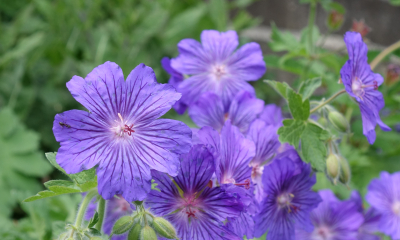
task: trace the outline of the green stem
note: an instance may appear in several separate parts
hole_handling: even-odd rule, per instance
[[[313,35],[313,29],[315,21],[316,15],[316,9],[317,5],[314,1],[310,3],[309,21],[308,22],[309,44],[310,52],[313,53],[313,39],[312,41]]]
[[[82,224],[83,218],[85,214],[87,207],[92,199],[97,193],[97,189],[92,189],[87,193],[80,206],[78,212],[75,223],[75,227],[78,228],[80,228]]]
[[[310,114],[316,111],[320,108],[327,104],[343,93],[347,92],[345,91],[347,90],[344,89],[340,90],[340,91],[336,93],[328,99],[317,106],[310,111]]]
[[[373,60],[370,64],[372,70],[388,55],[397,49],[400,48],[400,41],[397,42],[391,45],[385,49],[376,57]]]
[[[95,226],[95,228],[99,231],[101,231],[102,226],[105,214],[106,201],[101,197],[100,198],[98,205],[98,210],[99,219]]]

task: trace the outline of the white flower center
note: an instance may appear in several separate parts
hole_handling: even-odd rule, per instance
[[[394,213],[398,216],[400,216],[400,201],[396,201],[392,206],[392,209]]]
[[[329,228],[325,226],[318,226],[320,227],[316,227],[313,234],[313,240],[331,240],[333,238],[333,234]]]
[[[118,113],[118,118],[119,116],[120,121],[116,120],[115,121],[116,124],[111,128],[111,131],[115,133],[115,135],[119,137],[130,136],[135,132],[133,129],[133,124],[132,124],[129,126],[125,120],[124,122],[124,120],[120,113]]]
[[[211,70],[211,74],[213,75],[216,80],[220,80],[223,76],[227,74],[226,66],[224,65],[217,64],[213,66]]]
[[[365,93],[365,88],[373,88],[375,91],[378,87],[378,85],[376,81],[373,81],[373,84],[368,85],[364,85],[362,81],[357,77],[356,77],[354,78],[353,78],[351,87],[354,94],[361,99],[362,99]]]

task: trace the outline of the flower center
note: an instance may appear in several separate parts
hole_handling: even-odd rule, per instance
[[[115,120],[116,124],[117,122],[116,126],[115,126],[111,128],[112,130],[117,136],[122,137],[126,134],[125,133],[130,136],[135,132],[133,129],[133,124],[130,125],[130,127],[122,117],[120,113],[118,113],[118,118],[119,116],[120,121]]]
[[[213,65],[211,72],[214,76],[216,80],[220,80],[223,76],[224,75],[227,73],[225,65],[215,65],[214,67]]]
[[[243,183],[236,183],[235,179],[231,178],[227,178],[222,181],[223,184],[229,184],[231,183],[237,186],[243,186],[247,191],[250,187],[250,179],[245,179]]]
[[[251,176],[254,181],[258,183],[259,182],[261,182],[261,177],[263,173],[264,167],[264,166],[255,165],[254,167],[253,165]]]
[[[394,213],[398,216],[400,216],[400,201],[396,201],[392,206],[392,209]]]
[[[377,81],[373,81],[373,84],[368,85],[364,85],[361,80],[357,77],[354,77],[352,81],[352,92],[358,97],[362,99],[365,93],[365,88],[372,88],[375,90],[379,89],[378,88],[378,84]]]
[[[276,200],[279,207],[282,208],[287,209],[289,214],[290,213],[292,212],[292,211],[296,213],[300,208],[292,204],[292,199],[293,201],[294,195],[291,193],[282,193],[282,194],[278,196]]]
[[[332,234],[329,228],[324,226],[321,226],[315,229],[315,233],[317,238],[315,239],[322,240],[327,240],[331,239],[332,235]]]
[[[184,202],[182,211],[187,214],[188,219],[190,219],[190,217],[196,218],[196,212],[197,214],[196,205],[197,201],[196,200],[196,194],[198,193],[194,193],[194,194],[189,196],[185,198],[184,197]]]

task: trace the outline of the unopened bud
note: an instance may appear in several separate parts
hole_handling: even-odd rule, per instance
[[[326,127],[328,122],[327,122],[326,118],[322,117],[320,117],[317,121],[321,126]]]
[[[143,240],[157,240],[157,236],[156,233],[153,228],[148,225],[147,225],[143,227],[140,234],[140,239]]]
[[[132,217],[130,216],[124,216],[122,217],[115,222],[117,223],[114,224],[112,232],[117,235],[122,234],[128,231],[132,228],[134,222]]]
[[[140,235],[142,227],[140,223],[137,223],[130,231],[128,235],[128,240],[139,240]]]
[[[362,37],[365,37],[371,30],[371,28],[367,25],[363,19],[359,20],[361,21],[353,20],[351,31],[358,32],[360,33]]]
[[[336,183],[340,173],[340,162],[339,157],[335,154],[330,154],[327,159],[326,161],[327,169],[327,174],[332,180],[335,185]]]
[[[349,164],[347,160],[341,156],[339,156],[340,168],[340,172],[339,181],[344,184],[346,185],[350,182],[351,176],[351,170]]]
[[[333,10],[329,13],[328,17],[327,22],[328,27],[332,30],[339,30],[342,25],[344,21],[344,14],[338,12],[338,11]]]
[[[342,132],[346,132],[347,131],[349,127],[349,123],[348,122],[343,115],[336,111],[331,111],[330,113],[329,111],[328,118],[329,120],[335,128]]]
[[[155,217],[153,220],[153,226],[155,231],[160,235],[166,238],[171,239],[175,239],[177,238],[175,229],[170,222],[160,217]]]

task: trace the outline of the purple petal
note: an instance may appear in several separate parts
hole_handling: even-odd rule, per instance
[[[224,116],[224,107],[222,102],[220,98],[215,94],[210,92],[205,92],[194,104],[190,106],[189,111],[189,115],[192,119],[194,123],[200,127],[209,126],[213,127],[215,130],[219,131],[222,127],[225,121]]]
[[[281,110],[281,108],[274,104],[269,104],[265,106],[264,109],[260,115],[259,118],[267,123],[267,124],[277,126],[282,126],[282,122],[283,118]]]
[[[253,43],[248,43],[244,45],[239,49],[235,52],[229,60],[228,63],[230,74],[240,79],[248,81],[252,81],[257,80],[265,74],[266,68],[261,49],[260,45],[257,43],[251,42]]]
[[[201,34],[201,42],[205,51],[209,54],[211,59],[215,62],[224,62],[234,51],[237,47],[239,42],[238,41],[238,37],[236,32],[234,31],[221,32],[214,30],[204,30]]]
[[[245,81],[239,81],[234,77],[230,77],[232,78],[221,79],[217,94],[219,94],[224,104],[225,111],[228,111],[230,105],[233,100],[238,93],[243,90],[244,91],[248,92],[251,96],[255,96],[255,91],[253,87],[248,83]]]
[[[197,41],[193,39],[182,39],[178,44],[178,50],[180,54],[177,58],[171,60],[171,64],[172,68],[179,72],[183,74],[201,74],[207,71],[209,67],[210,56],[205,52],[202,45]]]
[[[178,90],[182,95],[182,102],[189,106],[198,100],[202,94],[206,92],[210,92],[215,93],[219,95],[219,93],[217,90],[217,83],[214,82],[209,79],[207,75],[195,75],[186,79],[179,85]]]
[[[250,124],[257,118],[258,114],[260,114],[263,109],[264,101],[253,97],[251,93],[245,91],[241,91],[236,95],[231,104],[229,110],[228,116],[231,120],[233,125],[237,126],[241,132],[245,133],[248,129]],[[222,106],[222,101],[221,104]]]
[[[232,218],[228,217],[228,221],[227,225],[228,229],[235,233],[239,236],[242,237],[245,235],[247,239],[251,239],[253,238],[254,228],[254,221],[253,219],[248,213],[242,212],[238,218]]]

